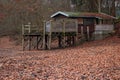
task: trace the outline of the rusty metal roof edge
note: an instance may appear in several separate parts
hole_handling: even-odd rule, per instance
[[[102,14],[110,17],[114,19],[117,19],[117,17],[112,16],[102,12],[99,14]]]
[[[65,12],[59,11],[57,12],[52,15],[51,14],[51,18],[52,18],[58,15],[59,14],[61,14],[67,17],[81,17],[83,16],[79,16],[84,13],[87,14],[85,13],[89,14],[89,13],[93,15],[94,17],[102,19],[103,18],[102,15],[103,15],[110,18],[115,19],[117,19],[117,17],[112,16],[105,13],[100,12],[102,13],[97,13],[85,12],[80,12],[82,13],[78,12]],[[85,16],[85,15],[84,14],[84,16]],[[90,17],[90,16],[89,15],[89,17]]]

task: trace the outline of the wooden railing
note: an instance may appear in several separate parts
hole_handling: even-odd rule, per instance
[[[22,35],[23,35],[30,34],[28,35],[33,34],[38,34],[40,31],[39,27],[37,25],[33,25],[30,23],[29,23],[25,25],[22,25]]]
[[[45,30],[47,32],[74,32],[78,31],[78,25],[77,20],[59,20],[55,21],[48,21],[44,24],[46,25]]]
[[[95,30],[106,30],[110,31],[114,30],[114,25],[100,24],[102,25],[97,25],[95,26]]]

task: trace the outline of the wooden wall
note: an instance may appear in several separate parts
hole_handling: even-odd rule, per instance
[[[86,20],[86,19],[83,18],[79,18],[78,21],[78,32],[80,33],[83,26],[83,33],[87,33],[87,27],[89,27],[89,32],[91,33],[95,31],[94,21],[95,20],[91,18]]]

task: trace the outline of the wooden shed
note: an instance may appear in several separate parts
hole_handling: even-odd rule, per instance
[[[87,41],[89,37],[89,39],[92,39],[93,37],[97,37],[99,35],[95,36],[94,34],[104,34],[112,32],[114,30],[114,26],[113,23],[116,18],[107,14],[103,13],[98,13],[82,12],[65,12],[59,11],[55,13],[50,17],[54,20],[67,19],[65,18],[70,19],[74,19],[78,21],[78,32],[84,34],[86,38]]]
[[[23,50],[27,49],[31,50],[32,48],[35,49],[50,49],[59,47],[60,48],[64,48],[70,46],[75,46],[82,42],[83,41],[85,41],[97,39],[102,39],[108,35],[108,33],[109,33],[113,32],[114,28],[114,23],[113,23],[116,18],[112,16],[102,13],[97,13],[79,12],[64,12],[58,11],[51,16],[51,20],[47,21],[44,21],[44,23],[43,30],[38,29],[37,25],[32,25],[34,24],[29,23],[26,25],[23,24],[22,27],[22,40]]]

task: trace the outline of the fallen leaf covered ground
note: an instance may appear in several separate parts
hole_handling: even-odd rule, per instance
[[[14,45],[8,41],[7,40],[9,38],[1,38],[0,51],[0,80],[120,80],[120,38],[117,38],[115,35],[114,37],[110,37],[103,40],[102,40],[87,42],[76,47],[71,47],[63,49],[48,50],[34,51],[25,51],[23,52],[20,48],[20,47],[13,46],[9,46],[12,45]],[[7,42],[3,44],[2,39],[6,39],[6,41]]]

